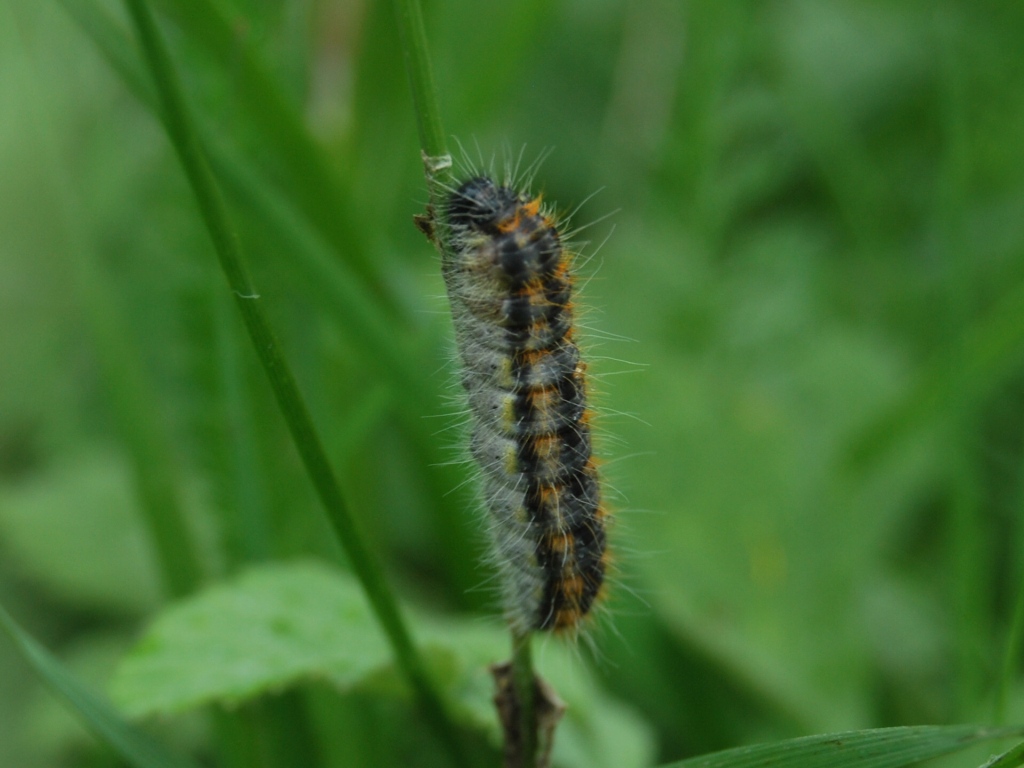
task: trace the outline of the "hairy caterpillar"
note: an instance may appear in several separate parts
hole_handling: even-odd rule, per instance
[[[567,248],[555,217],[541,206],[541,199],[477,173],[450,189],[439,214],[443,234],[428,226],[442,241],[443,272],[453,316],[463,386],[467,394],[472,420],[470,451],[482,474],[483,500],[490,517],[494,559],[499,568],[506,618],[516,631],[573,632],[602,596],[608,563],[607,514],[603,506],[599,476],[592,454],[586,371],[575,337],[572,263],[574,254]]]

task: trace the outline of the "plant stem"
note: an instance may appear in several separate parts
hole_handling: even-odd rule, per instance
[[[237,238],[230,224],[224,204],[194,130],[175,71],[145,0],[125,0],[164,110],[167,131],[182,164],[247,329],[293,439],[334,530],[393,649],[398,667],[411,685],[426,720],[451,753],[455,765],[468,765],[458,734],[412,640],[378,560],[366,544],[348,508],[292,372],[261,309],[258,294],[243,263]]]
[[[395,7],[398,20],[398,30],[410,83],[418,126],[421,146],[425,153],[431,156],[439,156],[447,154],[446,144],[438,106],[432,68],[427,49],[424,23],[421,4],[418,0],[395,0]]]
[[[536,768],[538,737],[536,702],[536,684],[532,661],[531,643],[532,633],[528,632],[521,634],[513,631],[512,680],[519,706],[519,720],[521,740],[521,753],[522,761],[519,768]]]
[[[433,74],[427,47],[422,8],[419,0],[395,0],[395,5],[399,34],[413,99],[421,146],[426,164],[426,171],[431,203],[436,207],[439,202],[441,189],[451,182],[451,165],[440,115]]]

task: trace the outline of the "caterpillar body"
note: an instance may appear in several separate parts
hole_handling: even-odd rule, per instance
[[[467,394],[472,423],[470,451],[481,471],[484,503],[490,517],[494,559],[499,569],[506,617],[515,631],[546,630],[573,633],[602,596],[608,567],[607,518],[592,447],[586,371],[575,336],[572,253],[563,241],[555,216],[541,208],[541,199],[477,174],[450,190],[441,213],[447,231],[441,246],[444,277],[452,310],[463,386]]]

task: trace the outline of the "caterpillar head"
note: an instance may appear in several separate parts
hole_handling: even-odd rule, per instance
[[[454,225],[461,226],[492,234],[498,233],[501,223],[513,218],[522,202],[516,194],[506,187],[499,187],[490,179],[482,176],[470,179],[464,183],[451,195],[448,206],[449,221]]]

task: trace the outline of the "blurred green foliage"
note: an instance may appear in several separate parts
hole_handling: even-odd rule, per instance
[[[565,677],[545,664],[590,666],[662,761],[764,739],[831,730],[917,723],[1024,720],[1017,648],[1003,663],[1024,567],[1024,4],[1003,2],[566,0],[493,3],[439,0],[425,6],[444,120],[472,158],[554,150],[536,178],[545,198],[569,209],[598,189],[575,223],[617,213],[587,230],[581,294],[613,507],[619,579],[591,653],[537,652],[541,674]],[[160,125],[65,10],[96,8],[128,32],[117,2],[13,0],[0,6],[0,482],[0,602],[84,677],[103,687],[116,660],[159,609],[159,575],[145,535],[139,454],[131,432],[143,420],[162,458],[144,463],[175,491],[210,583],[260,561],[338,554],[308,513],[316,502],[232,307],[197,212]],[[426,200],[413,119],[390,3],[159,0],[155,2],[215,161],[264,302],[361,521],[386,559],[398,591],[425,615],[493,616],[495,602],[479,559],[484,537],[453,427],[450,329],[436,257],[410,222]],[[425,749],[407,702],[309,683],[242,710],[255,721],[288,710],[322,765],[396,765]],[[91,742],[55,715],[18,658],[0,642],[0,766],[110,765]],[[205,726],[187,718],[163,724],[169,739],[209,754]]]

